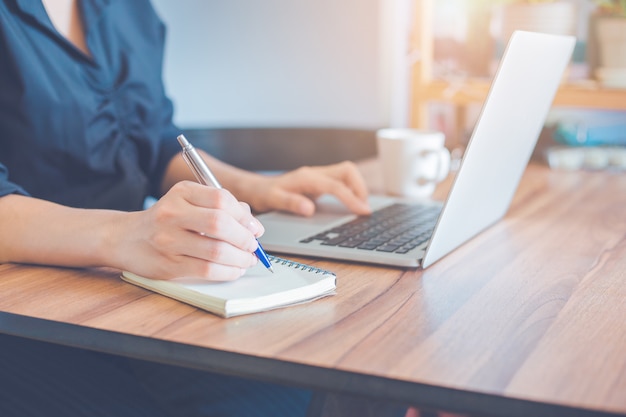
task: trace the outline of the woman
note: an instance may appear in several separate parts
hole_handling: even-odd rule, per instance
[[[0,202],[1,226],[5,237],[0,244],[0,261],[27,262],[72,266],[106,265],[157,278],[170,278],[176,274],[202,275],[214,280],[234,279],[257,260],[251,254],[263,230],[242,200],[258,211],[278,209],[309,216],[315,208],[310,198],[328,191],[336,195],[358,214],[367,213],[366,189],[360,176],[350,164],[303,169],[278,177],[265,177],[240,170],[203,155],[224,186],[232,194],[181,181],[194,179],[179,154],[178,129],[172,124],[172,107],[163,90],[160,72],[165,29],[148,2],[87,1],[83,2],[64,0],[39,2],[7,1],[2,5],[2,100],[0,122],[0,195],[6,195]],[[120,211],[140,210],[145,196],[164,196],[151,210],[130,213]]]
[[[196,184],[190,171],[182,159],[176,137],[180,132],[172,122],[173,107],[164,92],[161,70],[165,28],[147,0],[3,0],[0,7],[0,262],[18,262],[76,267],[109,266],[160,279],[183,275],[202,276],[209,280],[234,280],[258,261],[253,254],[264,228],[249,211],[284,210],[307,216],[315,210],[312,198],[327,192],[335,195],[357,214],[368,214],[365,184],[352,163],[345,163],[324,167],[304,168],[275,177],[266,177],[238,169],[202,154],[227,191]],[[305,390],[225,377],[0,336],[0,415],[195,415],[304,415],[312,394]],[[158,202],[146,210],[141,210],[146,196],[158,196]]]

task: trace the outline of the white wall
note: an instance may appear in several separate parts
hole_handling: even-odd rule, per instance
[[[393,70],[388,63],[395,52],[388,45],[395,36],[382,32],[396,29],[388,22],[396,12],[387,10],[392,5],[403,0],[153,0],[155,8],[168,27],[168,41],[166,46],[165,79],[166,87],[176,106],[175,121],[183,127],[303,126],[374,128],[390,124],[391,90],[398,87],[390,79]]]

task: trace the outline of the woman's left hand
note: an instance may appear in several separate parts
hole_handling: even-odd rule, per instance
[[[326,166],[303,167],[277,176],[258,176],[245,193],[245,201],[249,203],[255,211],[260,212],[275,210],[286,211],[305,216],[311,216],[315,211],[315,199],[324,194],[330,194],[336,197],[350,210],[356,214],[363,215],[371,214],[371,210],[367,202],[367,188],[363,179],[355,164],[348,161]]]

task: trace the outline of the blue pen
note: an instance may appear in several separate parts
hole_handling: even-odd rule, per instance
[[[198,181],[203,184],[213,186],[221,189],[222,187],[218,180],[213,174],[202,158],[195,149],[181,133],[177,138],[182,148],[183,148],[182,153],[183,158],[190,168]],[[258,243],[258,247],[254,253],[267,269],[274,273],[272,266],[268,257],[260,243]]]

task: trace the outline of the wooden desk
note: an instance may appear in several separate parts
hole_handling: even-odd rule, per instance
[[[166,363],[432,407],[489,416],[626,415],[626,175],[618,174],[551,171],[534,165],[526,173],[507,218],[425,271],[302,259],[338,273],[338,295],[306,305],[226,320],[120,281],[118,270],[79,270],[0,264],[0,332]]]

